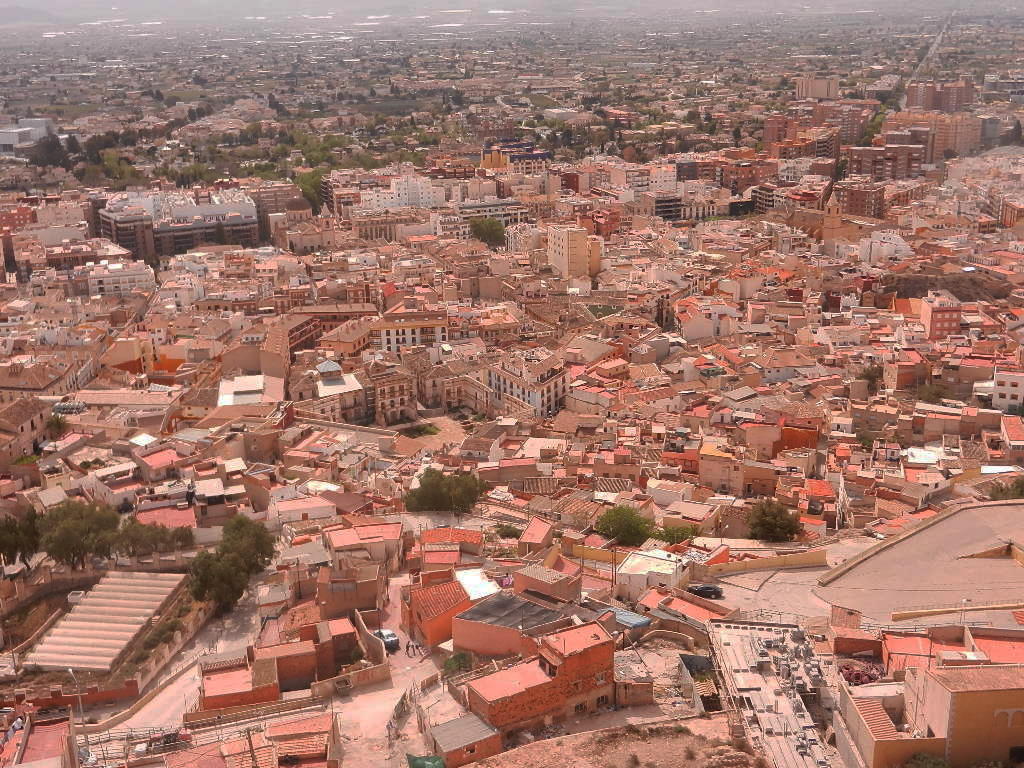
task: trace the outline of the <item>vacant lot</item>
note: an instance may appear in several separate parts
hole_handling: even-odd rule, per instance
[[[724,715],[705,719],[696,718],[658,726],[636,726],[564,736],[528,745],[479,762],[481,768],[523,768],[535,766],[572,766],[576,768],[708,768],[746,768],[755,764],[753,757],[732,747],[725,739],[727,724]]]

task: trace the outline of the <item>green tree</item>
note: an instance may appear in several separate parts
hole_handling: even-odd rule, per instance
[[[748,522],[751,538],[772,542],[779,542],[792,541],[801,530],[799,519],[791,513],[783,504],[773,499],[763,499],[755,503],[748,514]]]
[[[20,559],[26,566],[31,557],[39,551],[39,540],[38,519],[36,513],[30,509],[20,517],[9,516],[0,519],[0,554],[3,558],[5,563],[12,565]]]
[[[222,539],[218,550],[224,555],[232,554],[238,557],[244,566],[247,576],[263,570],[272,560],[274,553],[274,538],[262,523],[254,521],[243,515],[236,515],[230,519],[224,527]]]
[[[948,396],[948,390],[944,383],[940,381],[934,381],[917,387],[916,394],[917,399],[927,403],[934,404],[938,403]]]
[[[233,553],[226,554],[202,552],[196,556],[190,568],[190,579],[189,584],[190,594],[197,600],[212,600],[222,610],[229,609],[235,605],[243,594],[248,581],[248,576],[244,564],[239,556]]]
[[[236,515],[225,525],[221,542],[215,552],[203,552],[196,556],[190,568],[190,592],[196,600],[213,600],[222,611],[231,608],[243,594],[250,576],[264,569],[272,560],[274,552],[274,541],[272,536],[262,524],[251,520],[243,515]]]
[[[65,145],[66,150],[69,154],[74,155],[80,154],[82,151],[81,145],[77,137],[73,135],[69,135],[66,140]]]
[[[660,528],[652,535],[656,538],[671,544],[677,544],[691,539],[700,534],[696,527],[690,526],[669,526]]]
[[[58,136],[51,133],[42,138],[31,151],[29,155],[29,161],[34,165],[42,167],[69,167],[70,164],[68,154]]]
[[[923,753],[917,753],[904,763],[904,768],[949,768],[949,763],[943,758]]]
[[[486,484],[476,476],[470,473],[458,473],[446,475],[436,469],[428,469],[420,477],[418,487],[410,491],[405,497],[406,508],[412,511],[447,511],[464,514],[470,512],[480,496],[486,489]]]
[[[313,209],[314,213],[319,213],[322,204],[320,198],[320,186],[324,173],[323,169],[297,174],[294,181],[301,191],[303,195],[310,203]]]
[[[41,548],[58,562],[73,568],[83,568],[90,556],[109,557],[114,549],[120,520],[118,514],[108,506],[69,498],[40,518],[39,523]]]
[[[503,224],[495,218],[488,217],[473,219],[470,223],[470,229],[473,237],[483,242],[492,248],[501,246],[505,244],[505,229]]]
[[[649,520],[641,516],[634,508],[624,505],[617,505],[604,512],[597,521],[594,527],[597,532],[606,537],[612,539],[625,546],[635,546],[642,543],[655,534],[654,524]]]

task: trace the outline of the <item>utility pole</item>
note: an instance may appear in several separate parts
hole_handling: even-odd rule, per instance
[[[245,731],[247,739],[249,752],[253,768],[258,768],[258,762],[253,744],[252,733],[253,729],[248,727]]]

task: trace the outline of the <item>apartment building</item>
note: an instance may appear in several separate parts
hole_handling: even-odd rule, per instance
[[[529,405],[537,416],[547,416],[561,408],[564,402],[568,387],[568,370],[563,359],[557,355],[542,349],[513,352],[488,369],[488,385],[496,394],[500,403],[510,399]]]
[[[950,335],[959,333],[961,320],[961,306],[959,300],[947,290],[930,291],[921,301],[921,321],[924,326],[928,340],[943,339]]]
[[[548,263],[556,269],[562,277],[569,278],[595,276],[600,272],[602,258],[604,250],[604,242],[602,238],[591,234],[584,228],[573,226],[551,226],[547,232],[547,253]]]
[[[899,179],[912,179],[922,175],[922,165],[925,161],[926,147],[916,144],[887,144],[883,146],[853,147],[848,148],[848,173],[867,176],[876,181]]]
[[[833,99],[839,97],[839,76],[820,77],[809,76],[795,77],[796,99]]]

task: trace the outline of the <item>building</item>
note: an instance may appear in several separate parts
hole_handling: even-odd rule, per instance
[[[407,347],[418,346],[432,347],[449,339],[448,316],[446,308],[440,305],[430,305],[417,298],[409,298],[387,310],[382,316],[374,321],[370,329],[370,342],[372,346],[383,351],[396,353]]]
[[[947,290],[930,291],[921,301],[921,321],[924,326],[928,340],[943,339],[950,335],[959,333],[961,321],[961,306],[959,300]]]
[[[551,415],[563,406],[568,387],[568,370],[563,359],[557,355],[542,349],[511,352],[499,362],[488,368],[488,385],[495,393],[499,402],[507,406],[516,402],[529,406],[537,416]]]
[[[839,95],[839,76],[822,77],[808,76],[795,77],[796,99],[836,99]]]
[[[971,114],[963,113],[948,114],[944,112],[909,110],[887,113],[884,125],[884,131],[923,128],[930,132],[924,158],[924,163],[938,163],[950,157],[969,155],[982,147],[982,119]]]
[[[1024,406],[1024,371],[1011,368],[997,367],[993,378],[992,401],[993,406],[1004,412],[1019,412]]]
[[[592,712],[615,703],[614,640],[604,627],[594,621],[582,625],[543,636],[538,643],[536,655],[520,663],[470,682],[467,687],[469,710],[500,732],[507,741],[518,731]]]
[[[838,204],[842,213],[851,216],[862,216],[879,219],[884,218],[886,207],[886,186],[884,182],[874,181],[868,176],[853,176],[845,179],[834,184],[832,201]]]
[[[969,76],[957,81],[917,81],[909,83],[906,88],[906,109],[936,110],[948,113],[962,111],[968,106],[974,103],[977,93],[973,80]]]
[[[155,266],[161,261],[206,244],[233,244],[242,247],[255,247],[259,241],[259,227],[256,205],[246,194],[237,189],[225,189],[210,193],[209,202],[200,203],[191,195],[181,192],[141,193],[132,192],[120,193],[110,198],[98,214],[101,236],[130,250],[136,258]]]
[[[140,291],[153,291],[157,288],[153,268],[146,263],[126,261],[104,261],[97,264],[90,263],[72,270],[70,277],[71,290],[74,295],[99,296],[125,296]]]
[[[926,148],[922,145],[910,144],[887,144],[883,146],[853,147],[848,148],[848,164],[847,173],[855,175],[865,175],[876,181],[917,178],[922,175],[922,165],[924,161]]]
[[[952,768],[964,768],[985,764],[1020,764],[1024,755],[1024,664],[995,664],[958,659],[957,654],[947,652],[936,667],[909,667],[903,686],[840,686],[839,706],[834,717],[837,749],[848,765],[858,764],[873,768],[904,764],[912,755],[925,754],[941,759]]]
[[[595,235],[591,235],[583,227],[559,226],[548,227],[547,255],[549,264],[555,268],[563,278],[595,277],[600,271],[604,247],[603,239]]]

